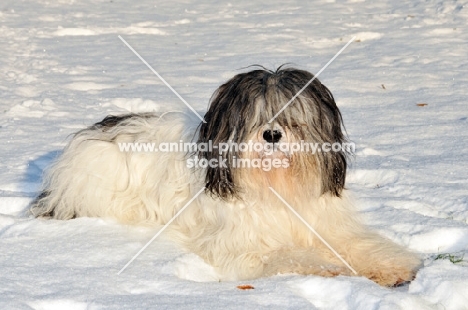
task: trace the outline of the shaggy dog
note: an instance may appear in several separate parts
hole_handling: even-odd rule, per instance
[[[412,280],[420,264],[420,259],[400,246],[368,230],[358,219],[345,185],[348,152],[342,149],[334,151],[293,151],[281,145],[304,142],[322,145],[346,142],[342,127],[342,117],[331,93],[317,78],[307,85],[314,76],[307,71],[281,67],[274,72],[261,68],[235,76],[217,89],[202,123],[189,112],[151,113],[111,116],[77,133],[45,176],[43,191],[32,204],[33,215],[64,220],[85,216],[111,218],[127,224],[165,224],[204,187],[203,192],[173,221],[168,230],[169,236],[216,268],[222,280],[241,280],[287,273],[309,274],[322,276],[355,275],[350,269],[382,285],[393,286]],[[122,150],[122,144],[137,143],[153,143],[157,146],[188,143],[196,149],[167,152]],[[270,186],[353,267],[348,267],[271,191]],[[272,119],[299,91],[299,96],[282,112]],[[264,148],[245,148],[235,147],[247,142]]]

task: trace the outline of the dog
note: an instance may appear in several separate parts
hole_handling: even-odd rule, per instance
[[[78,217],[99,217],[115,219],[125,224],[146,225],[165,225],[189,202],[187,208],[174,219],[166,232],[173,240],[201,257],[215,268],[221,280],[243,280],[289,273],[330,277],[340,275],[366,277],[383,286],[396,286],[412,280],[421,264],[420,258],[415,254],[370,230],[361,223],[345,184],[347,161],[350,154],[347,150],[319,151],[292,151],[281,146],[292,143],[341,144],[347,142],[341,114],[329,89],[308,71],[282,67],[274,71],[261,67],[236,75],[218,88],[211,99],[202,123],[189,112],[146,113],[111,116],[75,134],[63,152],[45,175],[42,193],[32,202],[31,211],[35,216],[66,220]],[[187,143],[195,149],[170,152],[154,151],[122,151],[122,144],[151,143],[175,146]],[[307,222],[342,257],[341,261],[299,218]],[[286,207],[285,202],[297,211],[298,217]],[[285,105],[291,98],[295,99],[282,111]],[[249,143],[257,148],[245,148]]]

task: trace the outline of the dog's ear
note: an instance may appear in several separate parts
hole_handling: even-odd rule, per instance
[[[333,148],[328,152],[322,152],[320,161],[322,177],[322,193],[330,193],[335,196],[340,196],[345,184],[347,165],[347,159],[348,155],[347,150],[343,147],[346,140],[343,130],[343,125],[342,116],[337,106],[333,96],[326,86],[322,84],[317,79],[315,84],[313,82],[314,92],[317,96],[319,103],[320,119],[319,123],[320,127],[318,132],[320,132],[322,143],[329,143],[331,147],[334,143],[340,145],[339,149]]]
[[[333,96],[327,87],[320,82],[314,75],[307,71],[290,68],[278,70],[278,81],[276,86],[286,99],[295,96],[300,90],[301,93],[278,118],[279,120],[283,115],[292,122],[296,121],[307,125],[301,128],[298,133],[298,138],[309,140],[310,142],[319,143],[323,147],[326,143],[331,147],[335,142],[342,146],[346,139],[343,133],[343,123],[341,114],[337,106]],[[338,151],[336,147],[327,152],[319,152],[313,155],[317,159],[321,182],[321,193],[329,193],[335,196],[340,196],[345,184],[348,152],[341,147]]]
[[[204,117],[206,123],[201,123],[198,132],[198,145],[205,144],[205,146],[215,146],[210,149],[198,150],[196,155],[201,159],[207,160],[208,166],[206,169],[205,182],[206,192],[214,197],[217,197],[223,200],[228,200],[232,198],[238,198],[238,190],[236,186],[232,166],[233,162],[238,154],[230,149],[226,150],[224,149],[220,150],[219,146],[224,143],[235,142],[239,139],[240,130],[244,127],[245,118],[243,119],[240,111],[233,106],[233,85],[229,82],[220,86],[213,96],[208,110]]]
[[[262,108],[256,101],[265,93],[265,77],[274,74],[262,68],[245,73],[238,74],[219,87],[210,100],[210,106],[204,117],[206,123],[201,124],[198,131],[199,136],[197,143],[211,143],[214,147],[209,151],[198,151],[197,155],[200,159],[213,160],[216,166],[208,165],[206,171],[205,184],[207,193],[225,200],[233,198],[240,198],[240,189],[233,169],[235,161],[243,156],[237,147],[220,150],[219,145],[233,143],[238,145],[246,140],[252,131],[264,124],[267,120],[267,115],[262,112]]]
[[[210,110],[204,117],[206,123],[201,123],[199,130],[198,145],[205,144],[205,146],[215,146],[214,148],[201,150],[199,149],[196,155],[201,159],[205,159],[207,162],[205,181],[206,192],[212,196],[220,198],[224,200],[228,200],[237,196],[237,191],[234,180],[233,172],[231,166],[233,156],[229,150],[223,151],[219,149],[219,142],[223,143],[227,143],[232,134],[229,129],[229,127],[224,125],[222,126]]]
[[[324,154],[321,162],[322,184],[322,193],[328,193],[328,192],[334,196],[340,196],[343,189],[345,185],[346,172],[347,168],[346,155],[342,152],[335,152],[331,151]]]

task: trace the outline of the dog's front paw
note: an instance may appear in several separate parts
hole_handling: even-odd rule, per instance
[[[420,257],[393,243],[384,239],[379,240],[378,238],[366,242],[370,249],[365,252],[361,252],[359,256],[355,256],[354,265],[359,275],[364,276],[381,285],[391,287],[398,286],[411,281],[415,278],[416,274],[422,263]]]
[[[399,286],[405,283],[410,282],[415,278],[417,270],[415,269],[400,267],[396,268],[382,269],[375,268],[371,268],[367,270],[361,271],[360,274],[379,284],[383,286],[394,287]]]

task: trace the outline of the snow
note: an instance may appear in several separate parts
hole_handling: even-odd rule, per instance
[[[467,100],[468,10],[466,2],[433,0],[404,2],[331,0],[323,2],[281,1],[238,1],[234,2],[177,0],[172,2],[103,0],[7,1],[0,3],[0,36],[4,39],[0,53],[0,142],[0,309],[218,309],[468,309],[468,117]],[[246,66],[258,63],[272,69],[286,62],[315,73],[354,35],[356,39],[320,76],[320,80],[331,89],[342,112],[349,137],[357,146],[348,179],[348,186],[357,197],[362,217],[379,233],[422,254],[426,263],[411,284],[396,288],[383,288],[364,278],[283,275],[246,282],[218,282],[212,268],[195,255],[185,252],[163,237],[158,238],[120,276],[116,273],[156,232],[154,228],[125,226],[103,219],[83,218],[67,221],[44,221],[28,217],[27,206],[39,189],[42,171],[60,152],[72,133],[112,113],[183,110],[185,105],[118,39],[119,34],[198,111],[204,111],[215,88]],[[436,256],[444,253],[466,258],[457,264]],[[251,284],[255,289],[242,291],[236,287],[241,284]]]

